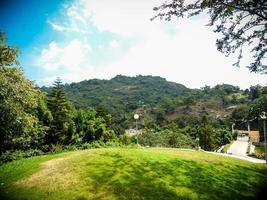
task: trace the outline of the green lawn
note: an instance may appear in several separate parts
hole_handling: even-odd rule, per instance
[[[153,200],[158,199],[239,199],[254,199],[261,195],[262,199],[267,187],[267,168],[265,164],[254,164],[244,161],[208,154],[207,153],[173,149],[137,149],[111,148],[109,149],[97,149],[71,152],[19,160],[0,166],[0,199],[81,199],[149,199]]]

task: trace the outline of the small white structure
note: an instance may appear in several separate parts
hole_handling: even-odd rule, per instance
[[[139,119],[139,115],[138,114],[134,114],[134,119],[137,120]]]
[[[126,129],[125,131],[126,135],[130,136],[130,137],[134,136],[139,132],[135,130],[137,129]]]

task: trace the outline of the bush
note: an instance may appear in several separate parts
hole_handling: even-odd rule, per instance
[[[95,142],[87,143],[82,144],[81,149],[87,149],[98,148],[105,147],[105,143],[101,141],[93,141]]]
[[[265,152],[264,147],[258,147],[258,145],[255,149],[255,154],[254,152],[253,156],[259,159],[265,159]]]
[[[196,141],[181,129],[177,128],[176,130],[172,128],[168,128],[166,127],[162,130],[147,130],[142,134],[138,136],[139,143],[143,146],[156,147],[163,147],[182,148],[193,148],[197,146],[197,145]]]
[[[132,143],[131,138],[132,137],[130,137],[125,134],[119,136],[119,141],[121,144],[122,145],[130,145]]]
[[[121,147],[122,145],[121,141],[117,140],[113,139],[115,140],[111,140],[105,143],[105,147]]]
[[[0,163],[4,163],[19,159],[24,158],[35,156],[41,155],[45,154],[40,150],[36,149],[30,149],[26,151],[16,150],[18,151],[6,151],[5,153],[1,154],[0,159]]]
[[[75,151],[79,149],[78,146],[74,145],[69,145],[65,147],[65,150],[68,151]]]
[[[255,152],[254,156],[259,159],[265,159],[265,155],[266,154],[262,153]]]
[[[91,149],[92,147],[91,143],[84,143],[81,145],[81,149],[85,149],[83,150],[87,149]]]
[[[89,143],[84,143],[80,145],[72,145],[64,146],[60,144],[52,144],[51,146],[47,145],[42,145],[42,150],[36,149],[30,149],[26,151],[19,150],[13,151],[5,151],[7,152],[1,154],[0,157],[0,163],[4,163],[19,159],[24,158],[35,156],[52,153],[60,153],[64,151],[74,151],[80,149],[89,149],[98,148],[115,147],[119,147],[126,146],[118,139],[114,139],[106,142],[99,140]]]
[[[102,141],[95,141],[91,143],[91,148],[98,148],[105,147],[105,143]]]
[[[49,152],[51,148],[49,145],[42,145],[41,147],[41,151],[46,152],[44,153],[49,153]]]
[[[63,145],[59,144],[52,144],[50,147],[50,152],[53,153],[58,153],[63,152],[63,148],[64,150]]]

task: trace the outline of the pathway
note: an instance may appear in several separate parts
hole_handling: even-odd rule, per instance
[[[204,151],[211,154],[215,154],[217,155],[229,157],[236,158],[238,159],[247,161],[255,163],[265,163],[265,160],[255,158],[247,156],[243,156],[233,155],[222,153],[212,152]]]
[[[242,141],[236,140],[238,141],[234,141],[233,144],[232,144],[227,152],[229,154],[240,156],[246,156],[248,146],[248,142],[246,141]]]
[[[263,160],[247,156],[247,150],[249,142],[248,143],[249,139],[248,136],[239,136],[236,141],[234,141],[227,152],[227,154],[217,153],[213,152],[209,152],[211,153],[224,156],[231,157],[239,159],[244,160],[255,163],[265,163],[265,160]]]

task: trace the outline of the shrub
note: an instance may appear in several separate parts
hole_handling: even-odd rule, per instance
[[[259,159],[265,159],[265,152],[264,147],[258,147],[258,145],[255,149],[255,152],[253,156],[254,156]]]
[[[63,152],[63,148],[64,150],[63,145],[59,144],[52,144],[50,147],[50,152],[53,153],[58,153]]]
[[[30,150],[23,151],[19,150],[15,151],[6,151],[6,152],[1,154],[0,157],[0,163],[4,163],[19,159],[24,158],[35,156],[41,155],[45,154],[40,150],[36,149],[28,149]]]
[[[132,137],[130,137],[125,134],[119,136],[119,141],[121,144],[122,145],[130,145],[132,143],[131,138]]]
[[[112,139],[114,140],[111,140],[105,143],[105,146],[108,147],[119,147],[123,146],[122,142],[121,141],[117,139]]]
[[[65,147],[65,150],[70,151],[74,151],[78,150],[78,146],[74,145],[69,145]]]
[[[197,146],[196,141],[186,133],[184,133],[182,129],[177,129],[175,130],[171,128],[165,128],[167,129],[159,130],[147,130],[142,134],[138,136],[139,143],[143,146],[156,147],[164,147],[183,148],[193,148]]]
[[[83,145],[82,143],[81,149],[91,149],[92,147],[91,143],[84,143]]]
[[[254,156],[259,159],[265,159],[265,155],[266,154],[262,153],[255,152]]]
[[[105,147],[106,146],[104,142],[102,141],[95,141],[91,143],[91,148],[98,148]]]

